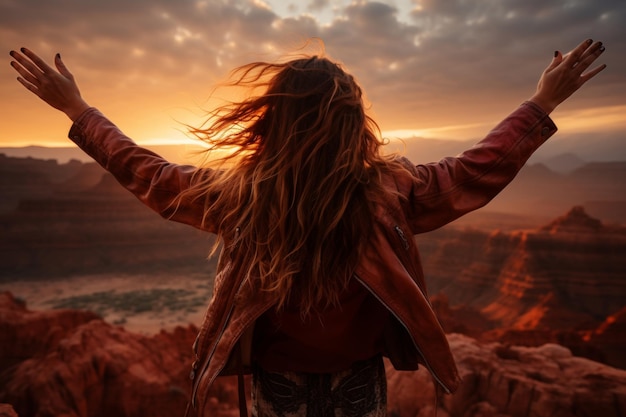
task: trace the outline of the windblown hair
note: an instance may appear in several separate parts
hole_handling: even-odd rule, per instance
[[[365,113],[361,87],[337,64],[324,57],[310,56],[283,63],[251,63],[233,71],[232,86],[248,87],[258,94],[216,109],[203,127],[191,128],[192,134],[208,143],[210,151],[229,149],[228,156],[221,158],[221,169],[199,170],[198,179],[186,193],[206,200],[205,219],[218,219],[218,240],[237,246],[236,261],[245,265],[250,278],[260,289],[274,293],[279,310],[294,296],[305,315],[338,303],[338,296],[351,277],[372,223],[371,200],[385,191],[381,183],[384,171],[403,169],[393,158],[382,156],[378,125]]]

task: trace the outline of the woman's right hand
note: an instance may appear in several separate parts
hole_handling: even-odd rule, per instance
[[[560,104],[568,98],[584,84],[604,69],[607,65],[603,64],[589,71],[585,72],[598,57],[606,50],[600,41],[595,43],[590,39],[581,43],[574,49],[564,56],[558,51],[555,52],[555,56],[552,62],[544,71],[539,81],[536,92],[530,100],[541,107],[549,114]]]
[[[25,48],[21,48],[22,55],[14,50],[9,53],[16,61],[11,61],[11,65],[20,75],[17,79],[23,86],[36,95],[49,105],[63,112],[74,122],[89,106],[82,98],[73,76],[62,61],[60,55],[56,53],[55,60],[56,71],[33,52]]]

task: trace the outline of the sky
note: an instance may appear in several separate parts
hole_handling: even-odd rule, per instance
[[[208,100],[215,84],[225,79],[232,68],[253,61],[273,61],[300,50],[323,53],[346,66],[366,91],[369,110],[387,137],[417,137],[455,139],[479,138],[533,93],[542,70],[549,64],[556,49],[566,52],[588,37],[603,41],[607,49],[599,61],[608,68],[560,107],[552,115],[562,134],[626,135],[626,2],[622,0],[390,0],[386,1],[280,0],[0,0],[0,44],[5,52],[5,64],[0,71],[0,147],[33,145],[68,146],[67,133],[71,123],[63,114],[49,108],[17,83],[8,52],[26,45],[50,62],[58,51],[78,83],[85,101],[102,111],[139,144],[178,143],[185,138],[183,123],[200,125],[205,110],[215,104]]]

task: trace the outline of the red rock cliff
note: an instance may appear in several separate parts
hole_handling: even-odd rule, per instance
[[[149,416],[181,416],[185,410],[189,389],[188,371],[191,360],[191,348],[196,332],[195,328],[178,328],[172,333],[163,333],[150,337],[129,333],[122,328],[111,326],[90,313],[67,311],[33,312],[27,310],[8,293],[0,295],[0,351],[3,362],[0,374],[0,402],[10,403],[21,417],[75,417],[108,416],[130,417]]]
[[[31,312],[6,292],[0,296],[0,327],[3,335],[12,334],[0,341],[3,355],[13,355],[0,370],[0,403],[10,403],[21,417],[147,417],[179,417],[183,415],[189,393],[190,384],[187,376],[191,359],[190,348],[196,332],[194,328],[179,328],[171,333],[163,332],[153,337],[140,336],[110,325],[86,313],[65,311],[57,312]],[[439,417],[525,417],[551,415],[562,417],[598,416],[609,417],[623,416],[626,409],[626,372],[591,361],[573,356],[568,349],[553,344],[535,348],[508,346],[497,343],[485,344],[458,334],[448,336],[463,379],[458,392],[439,401]],[[389,415],[400,417],[432,416],[435,403],[434,388],[429,374],[423,370],[416,372],[397,372],[388,365],[388,381]],[[219,417],[238,416],[236,379],[219,378],[210,394],[209,415]],[[28,354],[15,353],[32,345],[39,347],[30,349]],[[10,408],[2,404],[0,411],[12,416]]]
[[[433,293],[440,291],[447,295],[451,305],[465,304],[481,310],[492,320],[500,320],[502,327],[529,328],[569,329],[577,324],[598,323],[622,308],[626,297],[626,286],[623,281],[626,273],[626,229],[606,226],[599,221],[588,216],[581,207],[576,207],[564,216],[537,230],[524,230],[507,233],[496,231],[489,234],[477,231],[447,231],[431,238],[425,237],[427,253],[424,257],[426,275]]]

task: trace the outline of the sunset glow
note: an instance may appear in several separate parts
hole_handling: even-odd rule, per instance
[[[626,417],[626,0],[0,0],[0,44],[5,52],[0,85],[0,417],[31,417],[303,415],[476,416]],[[328,58],[354,77],[364,94],[340,70],[314,59],[288,67],[277,65],[311,56]],[[57,52],[72,75],[69,82],[22,47],[29,49],[52,66]],[[67,111],[78,125],[30,92]],[[561,61],[560,56],[580,45],[576,53]],[[125,139],[106,118],[139,145]],[[553,109],[549,118],[537,106]],[[598,74],[585,85],[585,74]]]
[[[297,50],[311,38],[322,40],[326,55],[343,63],[364,87],[372,114],[386,137],[419,137],[461,140],[479,138],[504,116],[533,93],[539,74],[550,62],[554,49],[568,50],[587,37],[603,40],[608,49],[600,61],[609,65],[606,71],[552,115],[562,133],[601,131],[623,136],[626,132],[626,61],[624,57],[626,8],[619,1],[572,3],[564,0],[543,5],[530,5],[518,0],[476,2],[410,1],[337,1],[331,2],[229,1],[186,1],[173,4],[164,0],[83,4],[74,0],[59,14],[52,3],[34,0],[25,1],[9,0],[0,4],[1,44],[6,52],[27,45],[50,62],[57,50],[75,76],[87,102],[101,110],[139,143],[185,143],[184,124],[201,125],[214,85],[226,78],[233,67],[255,60],[273,60]],[[66,136],[70,123],[62,114],[50,109],[17,83],[7,55],[4,69],[0,74],[2,129],[0,146],[69,146]],[[319,42],[313,43],[312,52],[319,52]]]

